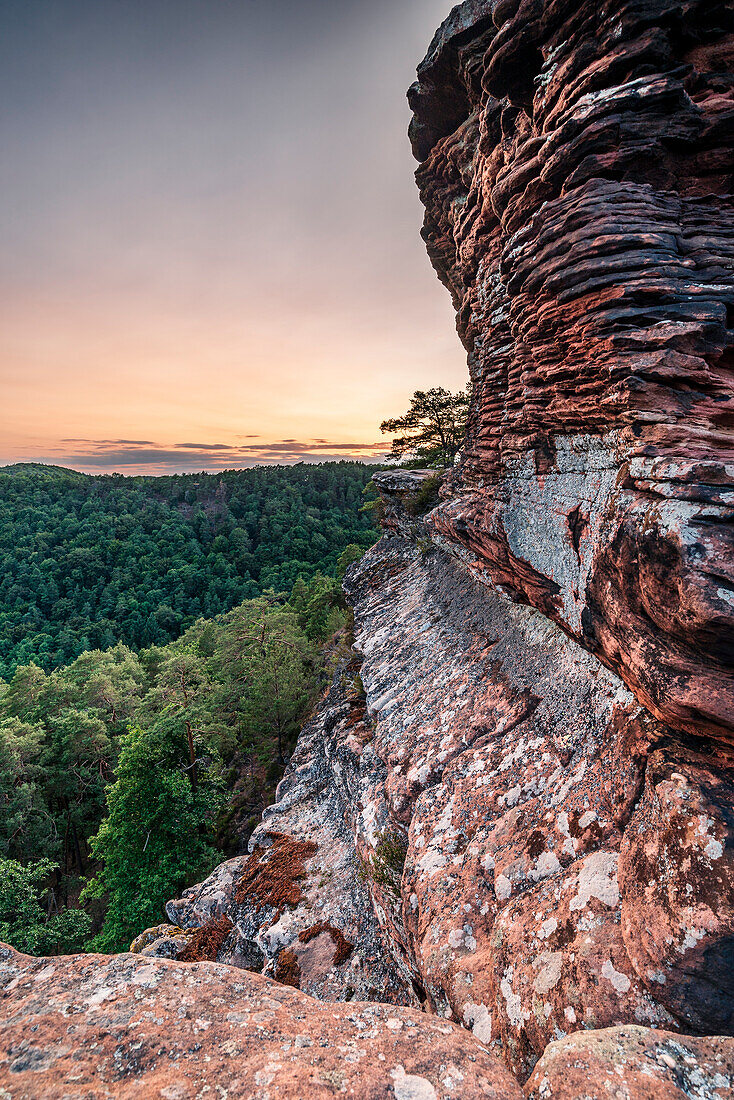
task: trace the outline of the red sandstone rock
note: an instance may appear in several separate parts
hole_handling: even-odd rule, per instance
[[[426,554],[401,538],[386,539],[349,577],[348,588],[355,608],[356,644],[363,654],[362,677],[375,723],[374,749],[387,766],[386,778],[364,776],[357,844],[368,854],[384,831],[407,826],[408,849],[399,898],[372,884],[378,916],[414,962],[417,982],[436,1011],[466,1023],[483,1042],[496,1044],[520,1079],[526,1077],[549,1042],[571,1031],[632,1021],[674,1028],[678,1020],[634,968],[621,933],[622,898],[617,873],[619,850],[643,786],[647,753],[665,731],[642,710],[619,680],[539,613],[513,603],[436,548]]]
[[[32,959],[0,946],[0,1096],[17,1100],[152,1100],[193,1100],[206,1095],[254,1100],[325,1100],[341,1095],[366,1100],[456,1100],[521,1100],[522,1092],[500,1062],[460,1027],[400,1007],[370,1004],[321,1004],[294,990],[240,970],[209,963],[186,964],[131,955]]]
[[[669,1033],[632,1026],[589,1032],[581,1032],[550,1044],[537,1066],[525,1089],[527,1100],[682,1100],[685,1096],[702,1100],[726,1100],[734,1089],[734,1039],[683,1037]]]
[[[734,1033],[734,992],[732,988],[732,945],[734,941],[734,784],[730,775],[699,753],[668,747],[655,752],[647,764],[645,792],[625,833],[620,858],[620,884],[622,892],[622,932],[628,955],[637,973],[658,1000],[691,1031]]]
[[[617,672],[652,713],[679,730],[731,739],[734,728],[734,570],[732,458],[734,247],[731,194],[734,135],[734,33],[730,5],[702,0],[627,0],[592,5],[575,0],[470,0],[456,8],[435,38],[409,97],[415,113],[412,129],[429,256],[456,304],[458,329],[467,348],[474,392],[468,447],[446,504],[434,517],[434,529],[471,549],[494,581],[554,619]]]

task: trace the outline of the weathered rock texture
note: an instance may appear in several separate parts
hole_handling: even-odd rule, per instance
[[[32,959],[0,947],[0,1095],[5,1100],[197,1100],[207,1096],[245,1100],[329,1100],[340,1095],[366,1100],[456,1100],[522,1100],[522,1093],[504,1067],[461,1028],[412,1010],[373,1004],[320,1004],[303,994],[256,975],[208,963],[183,964],[133,955]]]
[[[615,1098],[639,1097],[645,1100],[682,1100],[686,1097],[696,1100],[726,1100],[734,1089],[734,1039],[685,1037],[633,1026],[577,1033],[549,1045],[526,1086],[527,1100],[556,1100],[570,1097],[609,1100]]]
[[[441,503],[425,516],[426,473],[379,474],[386,536],[346,578],[355,618],[355,663],[345,663],[300,746],[249,851],[168,906],[169,925],[149,932],[134,945],[144,954],[225,962],[257,970],[324,1000],[376,1000],[418,1006],[473,1031],[465,1042],[499,1053],[534,1099],[694,1097],[718,1100],[731,1091],[732,1041],[690,1037],[734,1034],[734,492],[731,442],[734,299],[731,179],[734,109],[732,8],[715,0],[470,0],[455,9],[437,35],[410,94],[428,253],[454,300],[474,386],[466,452],[444,481]],[[245,992],[260,981],[189,962],[150,971],[187,986],[197,973]],[[286,989],[279,995],[305,1019],[359,1020],[369,1009],[323,1008]],[[369,1044],[383,1052],[384,1029],[410,1009],[376,1009]],[[430,1076],[432,1091],[392,1078],[395,1097],[432,1097],[450,1086]],[[429,1076],[430,1053],[422,1069],[401,1056],[399,1073]],[[473,1096],[468,1078],[453,1094]]]

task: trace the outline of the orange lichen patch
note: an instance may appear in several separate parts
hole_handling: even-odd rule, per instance
[[[219,918],[211,920],[196,931],[187,945],[178,957],[179,961],[193,962],[200,961],[215,961],[221,948],[234,926],[228,916],[224,915]]]
[[[177,926],[166,924],[162,924],[157,926],[147,929],[134,939],[130,946],[129,951],[132,953],[140,953],[158,939],[163,937],[170,938],[184,936],[188,935],[187,931]]]
[[[366,704],[364,696],[354,692],[350,692],[347,696],[347,701],[349,705],[349,710],[347,715],[341,719],[341,727],[347,730],[364,721],[366,713]]]
[[[275,979],[282,984],[290,986],[300,990],[300,981],[301,973],[298,958],[292,949],[284,949],[279,954],[276,965],[274,975]]]
[[[322,921],[299,933],[299,941],[306,944],[322,933],[328,933],[331,937],[336,949],[333,965],[337,966],[346,961],[354,949],[354,945],[347,940],[341,931],[326,921]]]
[[[270,848],[257,850],[249,856],[234,896],[239,905],[247,901],[255,903],[256,911],[269,904],[281,910],[286,905],[296,906],[303,898],[299,882],[306,874],[305,861],[316,853],[318,847],[314,842],[298,840],[280,832],[267,832],[272,842]]]

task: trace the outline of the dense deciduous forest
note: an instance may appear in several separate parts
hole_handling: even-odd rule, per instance
[[[319,573],[332,576],[340,553],[349,542],[367,548],[378,537],[371,519],[359,509],[372,469],[357,462],[318,464],[156,477],[89,476],[55,466],[21,465],[0,469],[0,676],[10,677],[18,666],[32,661],[47,671],[71,662],[86,650],[106,649],[121,641],[134,650],[169,643],[202,616],[212,618],[269,589],[289,592],[300,575],[306,582]]]
[[[0,685],[0,939],[37,954],[83,949],[125,950],[136,933],[163,919],[163,904],[189,883],[208,873],[220,859],[242,849],[273,791],[298,732],[343,651],[349,651],[348,619],[338,578],[363,549],[352,543],[336,558],[334,579],[318,573],[309,580],[298,578],[289,596],[269,591],[212,620],[199,619],[175,641],[135,652],[120,642],[106,651],[87,651],[67,666],[46,673],[36,662],[17,667],[10,681]],[[326,475],[342,479],[347,473],[338,467]]]

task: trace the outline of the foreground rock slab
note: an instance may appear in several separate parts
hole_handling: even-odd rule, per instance
[[[684,1036],[637,1026],[626,1026],[594,1031],[576,1033],[549,1045],[526,1086],[527,1100],[609,1100],[613,1098],[656,1100],[680,1100],[685,1096],[699,1100],[722,1100],[732,1096],[734,1087],[734,1040],[729,1038]]]
[[[30,958],[0,946],[0,1097],[6,1100],[96,1100],[104,1098],[186,1100],[202,1097],[265,1100],[349,1096],[367,1100],[394,1096],[397,1100],[446,1100],[450,1097],[520,1100],[523,1094],[507,1070],[466,1031],[443,1020],[393,1005],[358,1003],[323,1004],[295,990],[242,970],[211,963],[186,964],[132,955]]]

